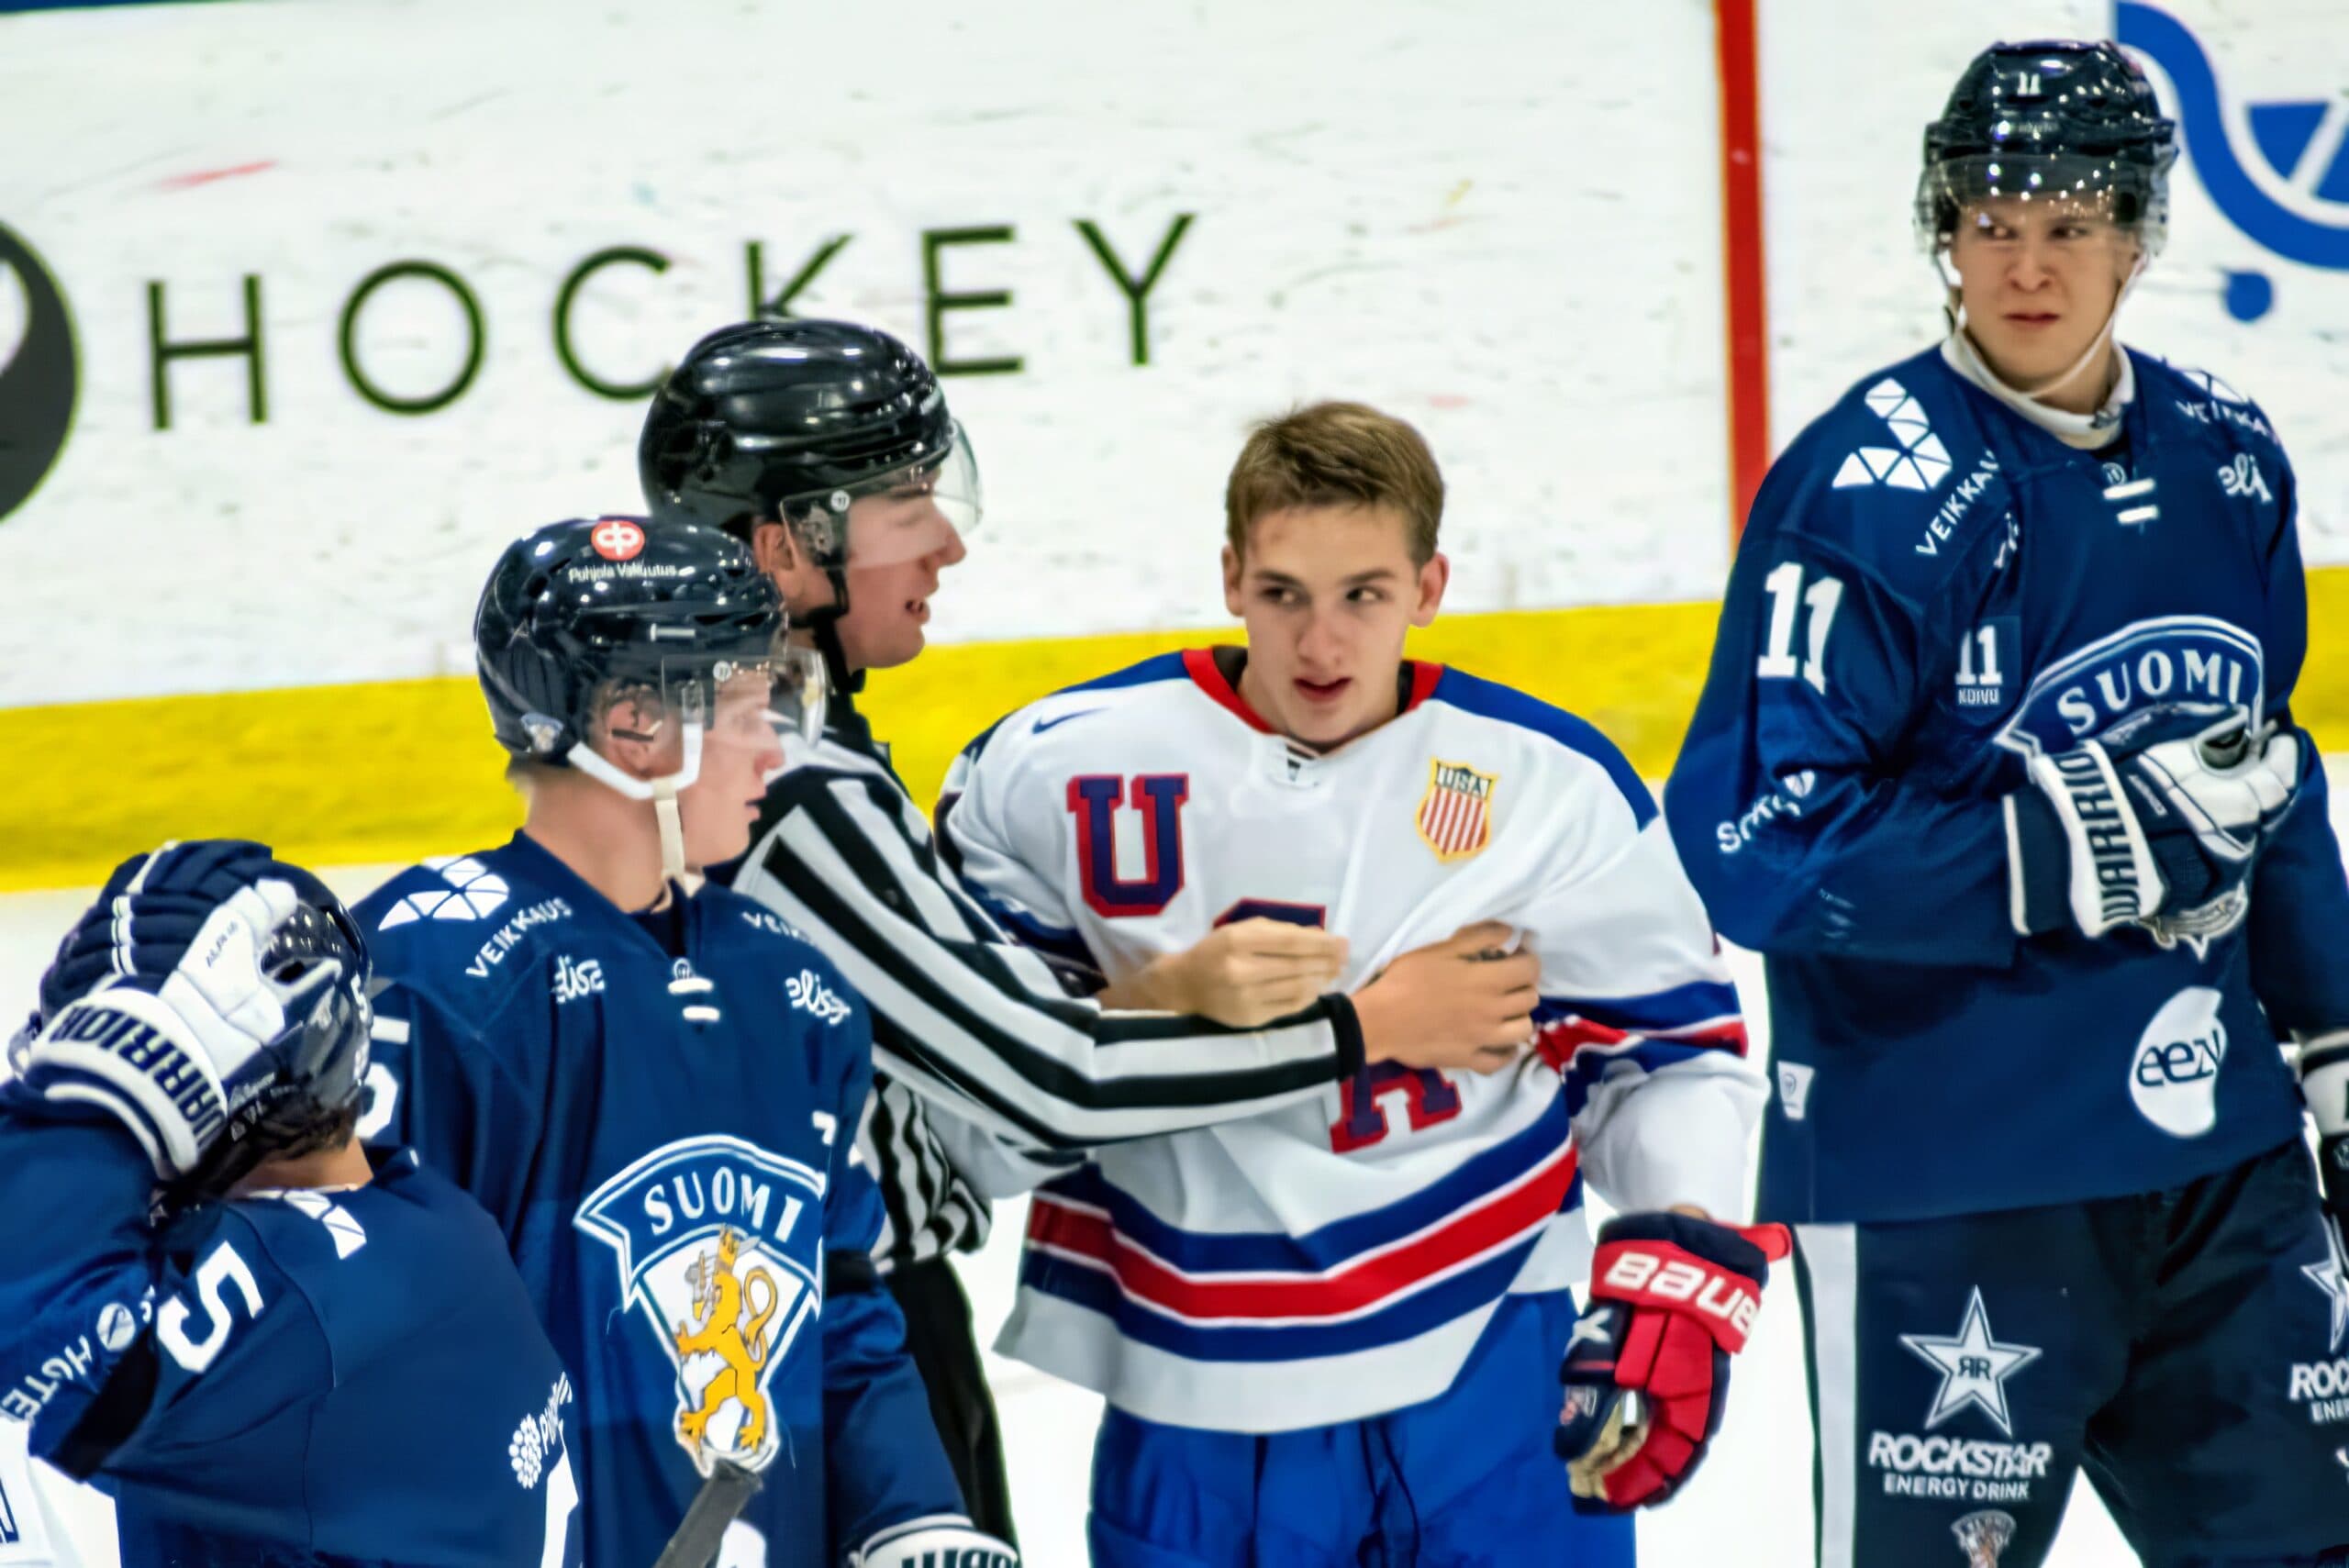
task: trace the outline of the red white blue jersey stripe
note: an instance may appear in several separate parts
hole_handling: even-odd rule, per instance
[[[1325,925],[1350,939],[1350,988],[1401,952],[1487,917],[1509,920],[1542,959],[1539,1048],[1503,1072],[1479,1076],[1375,1068],[1312,1100],[1216,1128],[1119,1144],[1036,1191],[1007,1352],[1099,1392],[1153,1421],[1269,1432],[1364,1418],[1431,1397],[1448,1386],[1504,1296],[1567,1288],[1586,1272],[1589,1244],[1579,1207],[1586,1176],[1620,1207],[1696,1203],[1724,1215],[1742,1207],[1744,1145],[1764,1092],[1712,935],[1642,785],[1612,747],[1580,720],[1514,692],[1427,665],[1407,671],[1405,710],[1387,724],[1325,756],[1300,751],[1249,712],[1212,659],[1162,659],[1017,712],[976,742],[950,777],[943,840],[974,887],[1013,924],[1116,976],[1196,942],[1220,920],[1261,914]]]

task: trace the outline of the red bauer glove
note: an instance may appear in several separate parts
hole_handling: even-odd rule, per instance
[[[1616,1513],[1664,1502],[1693,1474],[1720,1426],[1729,1380],[1729,1359],[1747,1343],[1771,1262],[1789,1255],[1791,1235],[1779,1224],[1737,1229],[1675,1213],[1651,1212],[1618,1217],[1602,1229],[1594,1260],[1590,1310],[1577,1324],[1561,1372],[1565,1396],[1553,1447],[1567,1463],[1578,1512]]]

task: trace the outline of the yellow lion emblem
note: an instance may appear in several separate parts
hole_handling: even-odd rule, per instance
[[[709,1420],[732,1398],[742,1406],[745,1417],[734,1439],[737,1450],[754,1450],[764,1440],[770,1419],[769,1402],[759,1387],[759,1374],[766,1361],[764,1329],[776,1309],[778,1296],[773,1276],[763,1268],[751,1267],[739,1281],[734,1273],[740,1239],[730,1227],[720,1229],[715,1252],[703,1252],[690,1266],[687,1277],[695,1291],[693,1307],[699,1326],[676,1325],[673,1340],[682,1357],[704,1352],[717,1354],[725,1363],[707,1385],[698,1410],[679,1412],[677,1436],[689,1449],[700,1447]],[[755,1309],[745,1322],[740,1315],[747,1298]],[[763,1287],[764,1304],[759,1305],[759,1288]]]

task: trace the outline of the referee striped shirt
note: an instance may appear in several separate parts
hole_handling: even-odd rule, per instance
[[[1108,1010],[1070,992],[1053,965],[1002,930],[939,858],[927,814],[915,805],[861,717],[836,693],[834,712],[817,747],[798,753],[767,792],[751,851],[733,876],[734,887],[774,911],[826,952],[867,1000],[874,1034],[876,1087],[859,1139],[883,1188],[890,1226],[876,1254],[892,1264],[974,1247],[985,1237],[985,1204],[948,1162],[922,1108],[930,1100],[1013,1147],[1052,1159],[1110,1141],[1166,1134],[1263,1113],[1308,1097],[1363,1066],[1363,1042],[1351,1004],[1336,996],[1259,1029],[1229,1029],[1198,1017]]]

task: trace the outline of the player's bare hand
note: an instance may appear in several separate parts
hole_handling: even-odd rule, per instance
[[[1508,951],[1517,935],[1505,922],[1486,921],[1463,929],[1448,940],[1402,954],[1353,997],[1369,1061],[1391,1060],[1411,1067],[1493,1072],[1516,1060],[1533,1035],[1532,1010],[1538,1003],[1539,962],[1531,952]]]
[[[1105,1006],[1155,1008],[1202,1015],[1229,1027],[1252,1028],[1301,1010],[1332,987],[1346,960],[1346,940],[1317,929],[1259,917],[1219,928],[1186,952],[1164,956],[1100,995]]]

